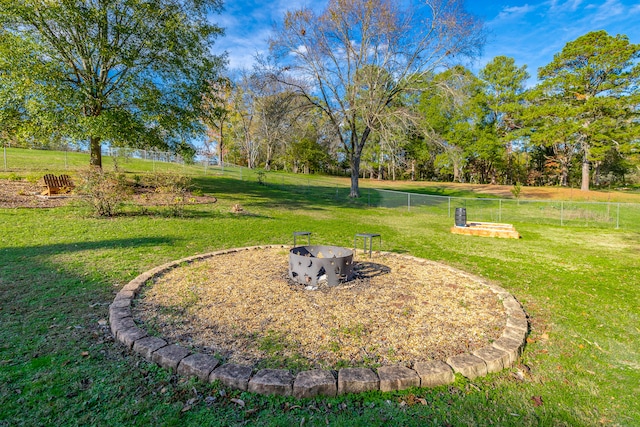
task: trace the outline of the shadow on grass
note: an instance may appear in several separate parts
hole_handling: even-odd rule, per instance
[[[83,268],[84,258],[82,252],[101,253],[108,249],[107,256],[137,248],[151,252],[154,247],[173,245],[173,238],[147,238],[113,239],[0,248],[0,350],[0,425],[79,424],[92,424],[91,411],[84,410],[88,401],[97,402],[103,399],[106,385],[110,395],[118,387],[126,393],[133,393],[145,381],[138,372],[131,372],[131,363],[122,363],[128,356],[122,347],[114,344],[108,324],[108,307],[121,284],[112,282],[98,271]],[[109,407],[121,399],[112,397],[109,406],[94,407],[99,412],[109,411]],[[119,265],[119,269],[130,270],[131,265]],[[93,263],[99,264],[101,257],[92,257]],[[137,275],[138,271],[131,271],[123,275]]]
[[[17,249],[11,248],[12,257],[24,259],[43,255],[60,254],[90,250],[103,249],[128,248],[135,247],[164,245],[173,243],[173,239],[161,237],[155,238],[146,238],[115,239],[83,242],[53,244],[47,245],[22,247]],[[3,263],[0,263],[1,268]]]
[[[194,185],[207,193],[213,194],[217,197],[226,196],[236,198],[240,197],[249,198],[245,203],[249,206],[276,206],[280,208],[293,210],[297,209],[320,210],[331,207],[366,207],[369,201],[365,196],[358,199],[349,198],[349,188],[343,187],[311,186],[288,184],[270,184],[262,185],[256,182],[248,181],[241,181],[233,178],[223,177],[198,177],[193,179]]]
[[[248,199],[244,202],[248,206],[275,207],[288,210],[295,210],[304,209],[310,211],[319,211],[335,208],[407,208],[407,194],[415,195],[410,201],[411,208],[423,206],[437,207],[448,209],[449,197],[460,197],[469,196],[468,192],[457,192],[438,188],[412,189],[408,191],[392,192],[360,187],[360,198],[349,198],[350,191],[349,187],[287,183],[268,183],[264,185],[251,181],[243,181],[228,177],[198,177],[193,179],[196,187],[220,197],[228,196],[234,198],[243,197]],[[440,196],[443,198],[434,198],[426,199],[419,196]]]

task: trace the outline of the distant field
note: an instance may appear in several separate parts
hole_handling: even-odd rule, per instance
[[[46,172],[55,173],[74,173],[88,166],[90,156],[86,153],[7,148],[7,168],[0,168],[0,179],[12,176],[38,178]],[[425,194],[460,197],[492,197],[509,199],[513,198],[511,191],[514,186],[436,182],[386,181],[362,178],[360,182],[361,189],[375,188],[414,192]],[[118,169],[131,174],[147,173],[155,171],[170,171],[198,176],[223,174],[243,180],[257,180],[256,171],[245,168],[227,167],[220,171],[219,167],[199,165],[185,165],[163,162],[130,158],[116,158]],[[578,189],[558,187],[522,187],[521,199],[532,200],[554,200],[635,203],[640,203],[640,190],[618,191],[595,191],[583,192]],[[265,178],[267,183],[287,185],[293,183],[300,185],[346,188],[350,186],[350,179],[346,177],[337,177],[322,175],[302,175],[278,171],[268,173]],[[103,165],[106,170],[112,170],[114,166],[114,159],[108,156],[103,156]]]

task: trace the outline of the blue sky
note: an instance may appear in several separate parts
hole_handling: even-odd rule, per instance
[[[483,55],[473,67],[479,69],[497,55],[513,56],[517,65],[526,65],[532,77],[529,83],[534,84],[538,67],[548,64],[556,53],[562,50],[565,44],[589,32],[604,29],[613,35],[626,34],[632,43],[640,43],[640,0],[582,0],[508,1],[466,0],[467,9],[484,20],[488,36]],[[270,1],[250,0],[226,0],[223,14],[214,17],[214,21],[225,28],[226,35],[217,41],[217,49],[228,51],[230,68],[251,68],[255,52],[266,53],[268,49],[267,40],[271,32],[273,23],[281,20],[286,10],[310,7],[318,11],[323,10],[327,0],[274,0]]]

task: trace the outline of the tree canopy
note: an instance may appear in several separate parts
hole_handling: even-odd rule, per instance
[[[551,63],[539,69],[538,76],[542,83],[531,93],[532,106],[527,113],[533,124],[532,139],[541,143],[572,145],[582,156],[582,171],[581,190],[589,190],[591,164],[600,164],[611,150],[627,152],[632,144],[638,141],[640,129],[640,94],[638,90],[640,82],[640,44],[633,44],[623,35],[611,36],[605,30],[588,33],[569,43],[556,55]]]
[[[14,132],[22,130],[36,136],[41,129],[52,130],[74,140],[89,140],[91,165],[101,167],[101,143],[105,140],[116,145],[159,146],[177,146],[194,132],[200,130],[201,96],[208,82],[214,80],[224,63],[224,57],[211,54],[215,38],[223,33],[221,28],[209,22],[208,14],[221,11],[221,0],[25,0],[0,0],[0,107],[2,124],[11,122]]]
[[[287,12],[271,43],[272,52],[282,66],[272,71],[274,76],[323,112],[329,119],[348,159],[351,172],[351,197],[359,197],[358,178],[362,153],[371,133],[379,129],[402,110],[389,108],[400,95],[415,88],[416,83],[437,68],[449,65],[465,56],[473,56],[482,44],[481,23],[464,11],[462,0],[425,0],[408,5],[390,0],[330,0],[325,10],[318,15],[309,8]]]

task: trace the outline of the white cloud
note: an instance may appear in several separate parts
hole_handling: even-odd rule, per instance
[[[625,12],[625,6],[622,5],[619,0],[607,0],[602,6],[598,7],[593,17],[593,22],[603,22],[607,21],[612,18],[623,15]]]
[[[502,9],[496,18],[496,20],[501,20],[512,19],[523,16],[532,11],[535,10],[535,7],[528,4],[521,6],[508,6]]]
[[[549,3],[549,9],[552,13],[565,12],[573,12],[577,11],[580,6],[583,2],[583,0],[568,0],[560,3],[556,0],[551,0]],[[587,5],[587,8],[591,6]]]
[[[300,55],[304,55],[308,53],[308,51],[307,47],[303,45],[299,45],[296,50],[291,53],[294,53]]]
[[[278,0],[267,2],[260,0],[238,0],[225,2],[225,10],[219,15],[213,16],[211,20],[225,29],[225,36],[219,39],[216,44],[216,49],[227,50],[230,69],[249,68],[255,63],[254,58],[256,53],[265,54],[268,50],[268,40],[272,33],[273,23],[282,21],[285,11],[299,9],[305,7],[310,7],[315,10],[324,8],[326,1],[300,0]]]

